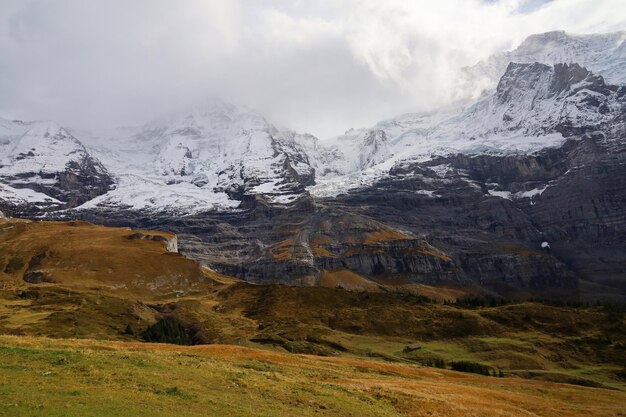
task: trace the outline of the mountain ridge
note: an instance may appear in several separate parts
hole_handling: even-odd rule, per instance
[[[271,204],[292,204],[308,192],[317,197],[330,197],[359,187],[370,186],[400,162],[423,160],[446,154],[492,152],[530,152],[564,143],[564,132],[553,129],[555,123],[566,129],[583,129],[584,117],[590,125],[597,125],[603,117],[622,110],[609,107],[621,95],[614,86],[611,93],[599,76],[583,69],[583,65],[564,63],[554,68],[567,73],[551,77],[571,86],[571,80],[565,80],[566,75],[591,78],[566,97],[561,97],[562,108],[552,108],[549,94],[544,90],[541,108],[523,98],[522,89],[516,89],[518,104],[503,103],[503,84],[513,77],[525,82],[533,75],[533,67],[548,78],[547,67],[523,64],[507,65],[491,93],[474,102],[459,102],[432,113],[410,114],[380,122],[372,128],[351,130],[329,142],[320,140],[310,135],[277,128],[256,111],[238,107],[216,99],[191,109],[137,127],[98,133],[76,132],[81,138],[77,146],[95,157],[91,169],[107,175],[105,192],[91,192],[62,206],[89,209],[108,207],[186,214],[209,210],[237,210],[246,194],[263,196]],[[626,32],[598,35],[570,35],[562,31],[531,35],[513,51],[494,56],[481,65],[501,66],[501,61],[516,58],[552,60],[580,58],[606,75],[602,58],[609,51],[625,49],[615,46],[626,39]],[[49,192],[34,183],[32,192],[14,191],[15,180],[5,180],[2,186],[7,205],[34,203],[53,208],[59,193]],[[607,75],[619,79],[619,67]],[[532,96],[535,87],[528,85],[523,88]],[[52,157],[44,155],[42,163],[49,164]],[[621,57],[616,51],[613,60]],[[514,69],[525,73],[513,74]],[[544,89],[556,87],[544,85]]]
[[[108,191],[113,183],[109,173],[99,161],[90,154],[80,141],[73,136],[64,128],[53,122],[28,122],[0,120],[0,176],[3,180],[2,189],[6,198],[20,204],[28,204],[32,198],[36,202],[56,208],[74,207]]]
[[[311,136],[277,128],[256,112],[220,102],[107,137],[84,137],[88,149],[110,172],[116,187],[71,210],[46,212],[50,218],[81,218],[102,224],[174,230],[179,235],[181,251],[215,271],[253,282],[313,286],[342,281],[369,288],[387,284],[476,286],[489,295],[515,298],[536,297],[582,300],[626,300],[626,250],[626,216],[623,209],[626,198],[626,88],[605,82],[603,77],[576,64],[509,63],[494,90],[474,102],[458,103],[438,112],[405,115],[381,122],[371,129],[350,130],[331,144]],[[5,202],[1,209],[13,214],[38,215],[42,209],[26,204],[16,208]]]

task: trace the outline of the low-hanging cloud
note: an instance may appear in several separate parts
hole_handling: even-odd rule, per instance
[[[46,118],[77,127],[97,127],[136,124],[213,96],[255,108],[280,125],[323,136],[341,133],[349,127],[368,126],[383,118],[406,112],[432,109],[464,94],[458,90],[459,70],[495,52],[512,48],[529,34],[561,29],[574,33],[606,32],[626,29],[626,4],[621,0],[445,0],[431,1],[379,0],[258,1],[250,0],[107,0],[5,1],[0,2],[0,117],[32,119]]]

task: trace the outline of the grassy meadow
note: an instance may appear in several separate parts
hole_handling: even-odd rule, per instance
[[[403,289],[380,286],[363,291],[367,282],[344,272],[329,272],[322,287],[292,287],[280,285],[252,285],[217,273],[166,249],[172,234],[95,226],[82,222],[34,222],[0,219],[0,416],[208,416],[529,416],[626,416],[626,325],[623,311],[605,306],[559,305],[537,302],[517,302],[476,305],[442,302],[464,294],[461,289],[418,286]],[[145,342],[152,335],[199,345],[191,346]],[[460,362],[495,376],[451,371]],[[404,349],[411,343],[420,346],[411,352]]]

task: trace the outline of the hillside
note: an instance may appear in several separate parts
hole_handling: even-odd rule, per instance
[[[607,388],[626,389],[624,377],[626,336],[623,311],[618,306],[508,301],[477,296],[454,288],[386,284],[363,288],[364,282],[354,275],[338,272],[327,272],[325,287],[291,287],[279,285],[253,285],[210,271],[174,252],[174,236],[166,232],[151,232],[96,226],[81,222],[36,222],[4,219],[1,231],[0,332],[4,334],[61,338],[90,338],[131,342],[149,340],[147,329],[165,340],[174,341],[181,337],[191,344],[236,344],[282,352],[368,358],[427,366],[435,364],[449,368],[454,361],[468,361],[511,376]],[[422,349],[405,353],[404,348],[417,341]],[[438,295],[433,300],[424,295]]]
[[[28,284],[41,284],[45,287],[54,284],[70,290],[81,290],[86,289],[106,294],[121,294],[128,296],[157,297],[161,294],[187,293],[202,285],[206,278],[200,267],[194,262],[177,253],[177,238],[173,233],[153,231],[134,231],[124,228],[116,229],[93,225],[81,221],[69,222],[39,222],[11,219],[0,219],[0,273],[5,289],[17,290]]]
[[[200,267],[197,263],[178,254],[176,235],[167,232],[131,230],[127,228],[109,228],[78,221],[68,222],[36,222],[9,218],[0,220],[0,327],[3,333],[22,334],[40,334],[57,337],[92,337],[117,338],[127,324],[146,326],[155,320],[158,312],[145,303],[174,299],[192,294],[206,294],[216,286],[215,278],[220,279],[220,275]]]
[[[114,415],[137,416],[203,416],[207,415],[236,416],[510,416],[518,415],[555,416],[623,416],[624,392],[510,378],[494,378],[403,364],[394,364],[355,358],[329,358],[273,352],[236,346],[218,345],[189,347],[81,340],[58,340],[43,338],[0,336],[0,398],[2,402],[0,414],[15,417],[42,414],[49,416],[107,416]]]

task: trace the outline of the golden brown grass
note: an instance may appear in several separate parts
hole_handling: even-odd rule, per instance
[[[293,247],[294,243],[292,239],[287,239],[273,245],[269,248],[269,252],[274,260],[284,261],[292,258]]]
[[[439,302],[449,301],[453,301],[457,299],[479,294],[479,291],[468,287],[459,288],[447,286],[435,286],[423,284],[395,284],[392,280],[388,285],[386,281],[385,286],[391,290],[411,293],[428,297]]]
[[[36,272],[45,276],[45,281],[68,288],[81,289],[96,289],[104,293],[128,293],[147,298],[156,294],[173,293],[202,287],[205,277],[198,264],[178,254],[168,252],[163,241],[129,238],[136,233],[170,239],[174,236],[169,232],[151,231],[132,231],[126,228],[113,228],[93,225],[85,222],[36,222],[8,219],[0,222],[0,277],[5,289],[9,287],[20,288],[26,285],[22,277],[28,272]]]
[[[349,290],[364,291],[380,291],[380,285],[369,280],[347,269],[336,269],[338,270],[323,271],[321,277],[318,282],[317,285],[324,287],[336,288],[339,287]]]
[[[310,244],[313,245],[318,245],[329,244],[334,242],[333,238],[327,235],[319,233],[315,233],[310,239]]]
[[[272,352],[236,346],[214,345],[193,347],[86,340],[57,340],[41,338],[0,336],[0,415],[15,416],[45,415],[50,416],[106,416],[110,415],[195,416],[213,415],[226,416],[483,416],[586,416],[624,416],[625,392],[511,378],[492,378],[403,364],[392,364],[369,359],[332,358]]]
[[[372,232],[367,235],[363,241],[364,244],[374,244],[374,243],[390,241],[412,239],[411,237],[397,230],[393,229],[386,229]]]

